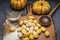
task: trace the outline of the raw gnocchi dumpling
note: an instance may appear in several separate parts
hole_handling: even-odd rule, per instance
[[[29,38],[27,37],[22,40],[29,40]]]
[[[47,37],[51,34],[47,31],[45,33],[46,38]]]
[[[28,30],[30,31],[28,32],[32,34],[34,31],[35,30]]]
[[[29,32],[25,32],[27,33],[24,33],[24,37],[28,37],[29,36]]]
[[[38,38],[38,36],[39,36],[37,32],[34,31],[33,36],[34,34],[34,38]]]
[[[34,17],[32,16],[28,16],[29,19],[34,19]]]
[[[18,30],[18,32],[21,32],[23,29],[23,27],[19,27]]]
[[[37,20],[33,20],[33,23],[36,24],[38,23]]]
[[[23,25],[23,20],[20,20],[20,23],[18,24]]]
[[[33,20],[28,20],[28,22],[33,22]]]
[[[25,25],[28,27],[31,27],[32,23],[30,22],[27,22],[29,23]]]
[[[20,38],[24,37],[23,36],[23,35],[20,31],[18,34],[19,39]]]
[[[33,34],[30,34],[29,39],[31,40],[35,39],[34,38]]]
[[[44,32],[46,31],[46,28],[45,27],[41,27],[41,31]]]
[[[10,32],[14,32],[15,31],[15,27],[11,27],[9,28]]]
[[[23,28],[26,29],[26,25],[22,25]]]
[[[33,25],[31,28],[30,26],[30,30],[33,30],[34,29]]]
[[[38,26],[35,26],[34,29],[35,30],[37,31],[39,28]]]
[[[41,29],[38,29],[37,32],[39,35],[41,33]]]
[[[26,30],[27,31],[29,31],[31,29],[27,27]]]
[[[41,26],[38,22],[36,25],[40,28]]]
[[[24,20],[24,24],[27,24],[29,22],[26,20]]]
[[[22,31],[23,34],[27,32],[26,31],[24,28]]]

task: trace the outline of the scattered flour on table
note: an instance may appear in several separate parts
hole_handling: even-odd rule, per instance
[[[17,37],[18,32],[16,31],[14,32],[13,32],[7,35],[2,39],[4,40],[19,40],[18,35]]]

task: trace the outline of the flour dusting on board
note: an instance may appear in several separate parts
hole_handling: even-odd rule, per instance
[[[7,35],[8,36],[5,36],[3,40],[19,40],[18,35],[17,37],[18,32],[16,31],[12,33]]]

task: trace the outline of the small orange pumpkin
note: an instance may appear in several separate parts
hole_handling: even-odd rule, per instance
[[[27,0],[11,0],[10,2],[12,7],[15,9],[20,9],[24,8],[27,3]]]
[[[36,2],[33,4],[33,12],[37,14],[47,14],[50,8],[50,4],[46,1],[45,0],[41,0]]]

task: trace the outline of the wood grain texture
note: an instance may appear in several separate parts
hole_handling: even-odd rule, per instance
[[[36,40],[56,40],[55,32],[54,25],[52,19],[51,20],[51,25],[48,27],[46,27],[47,31],[51,32],[50,33],[50,36],[48,38],[44,36],[44,33],[40,34],[39,38]],[[5,36],[10,33],[9,29],[9,25],[5,24],[4,29],[4,34],[3,32],[4,35],[2,36]],[[35,17],[35,20],[36,18],[39,22],[39,18],[42,16],[33,15],[31,15]],[[27,16],[22,16],[21,19],[24,18],[26,18],[27,20]]]
[[[45,37],[44,33],[41,33],[38,38],[38,39],[35,40],[56,40],[55,29],[54,28],[54,24],[52,18],[48,15],[47,15],[51,20],[51,25],[48,27],[46,27],[47,31],[51,32],[50,33],[50,35],[47,39],[47,37]],[[25,16],[21,16],[20,20],[21,19],[27,19],[27,17],[31,15],[35,17],[34,18],[38,20],[39,22],[39,18],[44,15],[36,15],[32,14],[32,10],[30,10],[32,9],[28,10],[28,14]],[[5,22],[4,29],[3,36],[3,40],[5,36],[10,33],[9,28],[9,24],[8,26]]]

